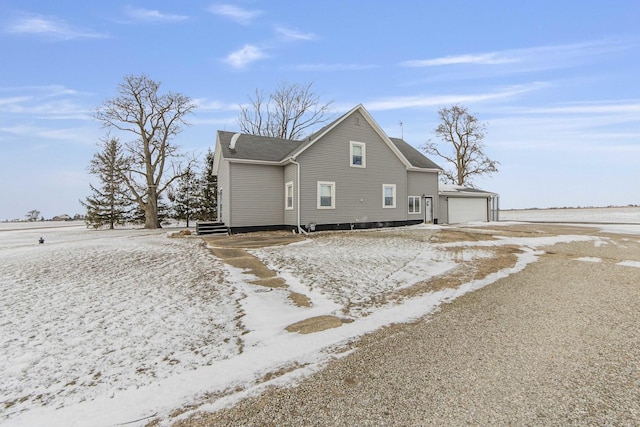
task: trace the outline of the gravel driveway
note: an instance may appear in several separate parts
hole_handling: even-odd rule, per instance
[[[606,243],[580,242],[550,246],[539,260],[520,272],[445,305],[436,313],[415,323],[391,326],[371,334],[356,343],[356,351],[329,364],[327,368],[291,388],[270,390],[259,396],[247,399],[231,408],[212,414],[198,414],[180,424],[192,426],[231,425],[257,426],[454,425],[640,425],[640,246],[640,236],[608,236]],[[511,232],[532,233],[534,229],[523,226]],[[547,226],[535,225],[536,232],[555,231]]]

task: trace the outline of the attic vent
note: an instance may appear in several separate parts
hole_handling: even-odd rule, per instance
[[[354,123],[356,126],[360,126],[360,118],[359,116],[355,116],[354,119]]]
[[[235,133],[232,137],[230,142],[229,147],[230,150],[234,150],[235,148],[236,143],[239,138],[241,134],[239,133]]]

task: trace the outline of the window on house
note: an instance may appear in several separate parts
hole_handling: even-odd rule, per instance
[[[285,192],[285,209],[290,210],[294,209],[293,208],[293,201],[294,195],[293,186],[293,182],[288,182],[286,183]]]
[[[421,213],[421,197],[419,196],[409,196],[408,201],[408,213],[411,214],[417,214]]]
[[[383,184],[383,208],[396,208],[396,184]]]
[[[366,167],[366,147],[364,143],[362,143],[351,141],[350,144],[350,165],[353,167],[359,167],[363,168]]]
[[[319,181],[317,185],[317,209],[335,209],[335,182],[329,182]]]

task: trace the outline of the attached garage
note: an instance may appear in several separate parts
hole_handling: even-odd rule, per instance
[[[497,194],[482,190],[459,186],[444,184],[440,186],[439,197],[439,217],[441,222],[452,224],[472,222],[485,222],[493,220],[497,220],[498,198]]]
[[[485,198],[448,197],[449,223],[461,223],[481,221],[488,221],[488,212],[487,199]]]

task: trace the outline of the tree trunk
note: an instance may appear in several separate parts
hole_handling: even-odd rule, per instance
[[[151,191],[148,193],[145,214],[145,229],[157,229],[161,227],[158,217],[158,199],[156,191]]]

